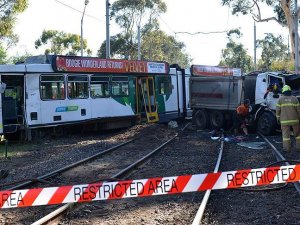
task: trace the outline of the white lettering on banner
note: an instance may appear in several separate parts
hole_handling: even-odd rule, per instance
[[[81,67],[81,64],[79,59],[66,59],[66,66],[69,67],[75,67],[76,68]]]
[[[148,73],[165,73],[166,71],[165,65],[166,64],[162,63],[149,62],[147,63],[148,69]]]
[[[82,67],[85,68],[107,68],[106,61],[89,60],[81,60]]]

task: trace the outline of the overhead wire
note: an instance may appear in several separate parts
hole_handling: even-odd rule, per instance
[[[56,2],[69,8],[77,12],[82,13],[84,12],[82,11],[77,9],[65,3],[58,0],[53,0]],[[86,13],[85,12],[85,16],[86,16],[99,21],[103,22],[105,21],[101,19],[94,16],[90,15]]]

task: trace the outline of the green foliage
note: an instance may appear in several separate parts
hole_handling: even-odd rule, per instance
[[[184,51],[185,46],[182,42],[178,42],[174,37],[168,35],[159,29],[159,25],[157,19],[160,13],[166,12],[166,4],[161,0],[142,0],[138,1],[134,0],[118,0],[112,4],[112,16],[124,31],[110,38],[110,50],[112,58],[135,59],[138,59],[138,51],[137,28],[139,25],[141,28],[141,59],[146,60],[150,60],[167,61],[172,64],[176,63],[182,66],[188,66],[191,61],[189,57]],[[106,53],[106,44],[104,41],[98,51],[98,56],[105,59]]]
[[[222,54],[220,63],[218,64],[221,66],[233,67],[238,68],[242,68],[243,72],[250,72],[252,67],[252,61],[251,57],[247,54],[247,51],[241,43],[237,43],[233,37],[233,35],[237,35],[237,39],[239,39],[241,35],[240,31],[236,30],[232,30],[227,33],[228,43],[226,44],[226,48],[222,50]]]
[[[6,51],[0,43],[0,64],[6,64],[8,60],[7,59],[7,55]]]
[[[144,36],[142,40],[141,51],[141,58],[145,60],[151,60],[166,61],[172,64],[177,64],[184,68],[189,66],[191,60],[189,56],[184,52],[185,45],[183,42],[179,42],[172,36],[167,35],[167,34],[160,30],[154,30],[156,31],[149,32]]]
[[[142,37],[141,44],[141,59],[144,60],[167,61],[171,64],[178,64],[182,67],[186,67],[190,65],[191,58],[185,52],[185,47],[184,43],[178,41],[172,36],[170,36],[158,29],[154,31],[148,32]],[[111,43],[111,58],[134,59],[138,59],[138,47],[137,43],[128,43],[126,38],[122,34],[118,34],[118,35],[111,37],[110,43]],[[105,58],[106,54],[106,42],[104,41],[98,51],[98,56],[101,58]]]
[[[27,7],[28,5],[28,0],[0,0],[0,39],[3,39],[7,37],[11,37],[13,35],[13,31],[14,25],[16,21],[16,15],[23,12]]]
[[[270,69],[272,71],[294,71],[294,64],[293,60],[289,59],[285,59],[287,60],[275,61],[277,60],[271,62]]]
[[[46,45],[49,43],[50,44],[50,48],[46,48],[45,53],[46,54],[60,54],[73,55],[77,55],[81,50],[81,37],[78,35],[74,34],[66,33],[62,31],[52,30],[44,30],[41,36],[38,40],[35,41],[35,48],[37,49],[42,46]],[[87,48],[87,41],[85,38],[83,41],[83,50],[88,54],[86,55],[91,55],[91,50]]]
[[[111,15],[125,32],[126,33],[132,33],[134,29],[144,21],[142,20],[147,21],[151,20],[161,13],[165,13],[167,8],[165,3],[161,0],[138,0],[140,1],[134,0],[118,0],[113,3],[112,7],[112,11]]]
[[[257,16],[258,10],[257,6],[261,5],[259,4],[264,4],[273,8],[273,13],[274,11],[276,19],[280,22],[280,23],[285,24],[287,23],[285,15],[281,4],[283,4],[288,5],[288,4],[290,0],[280,0],[282,1],[276,0],[255,0],[257,1],[249,0],[222,0],[222,5],[230,7],[233,15],[237,15],[240,14],[244,15],[251,14],[255,16]]]
[[[258,47],[262,48],[261,60],[259,61],[258,66],[260,70],[271,70],[272,68],[283,67],[285,67],[280,65],[283,65],[290,60],[290,58],[288,50],[288,46],[283,43],[284,41],[282,37],[282,36],[275,37],[273,34],[267,34],[265,38],[263,40],[259,40],[257,41]]]
[[[13,64],[24,62],[25,62],[25,60],[29,57],[33,55],[27,52],[26,51],[24,55],[20,55],[14,56],[9,59],[9,62]]]

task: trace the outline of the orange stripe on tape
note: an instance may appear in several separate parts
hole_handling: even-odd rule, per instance
[[[300,179],[300,165],[296,165],[288,180],[288,182],[297,181],[299,181]]]
[[[108,199],[113,199],[122,198],[130,186],[130,185],[132,182],[132,180],[128,181],[125,182],[123,181],[117,183],[109,196]]]
[[[207,174],[207,175],[203,182],[198,189],[198,191],[209,190],[207,189],[212,189],[218,179],[221,175],[221,173],[210,173],[212,174]]]
[[[54,204],[59,204],[63,202],[63,201],[66,197],[70,191],[73,187],[74,186],[65,186],[63,187],[59,187],[51,198],[48,203],[49,205]]]
[[[144,186],[143,191],[140,192],[138,196],[142,197],[143,196],[147,196],[152,195],[155,191],[160,182],[161,182],[162,178],[151,178],[153,179],[148,179],[148,180]]]
[[[32,205],[35,200],[39,195],[40,193],[43,189],[44,188],[36,188],[38,189],[34,189],[28,190],[28,191],[22,199],[18,205],[18,207],[24,207],[30,205]]]
[[[243,184],[247,178],[249,174],[251,171],[251,169],[247,170],[243,170],[237,171],[236,172],[234,175],[234,179],[231,180],[228,186],[228,188],[240,188]]]
[[[183,190],[186,186],[190,179],[191,179],[192,175],[188,175],[186,176],[178,176],[178,178],[176,180],[176,188],[178,189],[172,188],[169,193],[169,194],[173,194],[175,193],[182,192]]]

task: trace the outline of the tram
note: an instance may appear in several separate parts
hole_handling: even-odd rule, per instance
[[[0,134],[4,134],[20,132],[26,140],[31,140],[33,131],[40,131],[47,127],[56,129],[73,124],[91,124],[98,129],[110,129],[130,126],[143,121],[150,122],[167,122],[174,119],[191,115],[191,110],[189,106],[189,83],[190,73],[183,70],[176,66],[170,66],[167,62],[122,60],[114,59],[103,59],[92,57],[86,57],[55,55],[29,57],[25,62],[14,65],[0,65],[0,90],[1,94],[0,103]]]

